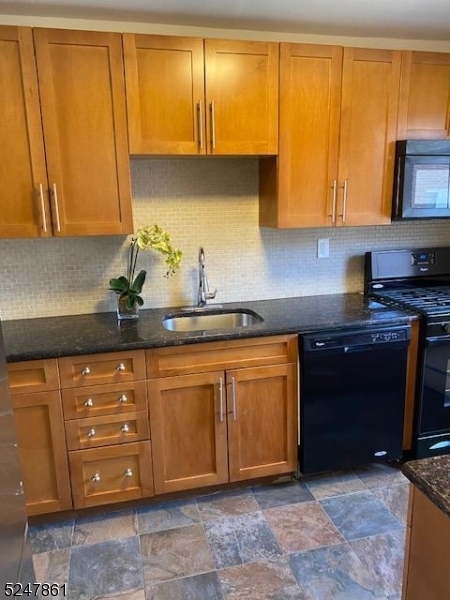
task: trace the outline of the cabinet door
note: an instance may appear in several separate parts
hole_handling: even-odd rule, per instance
[[[124,234],[132,232],[131,198],[121,35],[116,33],[91,32],[51,29],[34,29],[34,36],[50,192],[54,235],[61,236]]]
[[[289,364],[227,371],[229,468],[231,482],[272,475],[285,474],[297,470],[297,429],[298,425],[297,374],[297,364]]]
[[[123,34],[129,137],[131,154],[205,154],[204,91],[204,73],[203,42],[202,38],[194,38],[148,35]]]
[[[333,203],[337,192],[338,138],[339,134],[340,98],[342,63],[342,47],[280,43],[280,132],[278,166],[278,190],[272,190],[269,197],[265,198],[264,180],[262,184],[260,210],[260,224],[281,227],[320,227],[334,224],[336,207]],[[261,176],[271,177],[269,169],[274,167],[272,158],[261,162]]]
[[[438,139],[450,137],[450,54],[440,53],[409,51],[403,51],[402,56],[402,61],[400,91],[400,101],[397,139]]]
[[[0,130],[0,237],[38,237],[51,235],[51,226],[47,190],[47,179],[35,63],[31,28],[0,26],[0,112],[2,119]]]
[[[152,380],[148,381],[150,421],[153,456],[155,491],[157,494],[218,484],[228,481],[224,372],[219,371]]]
[[[244,41],[214,40],[206,39],[205,44],[205,64],[206,110],[208,152],[214,154],[238,154],[269,155],[278,153],[278,44],[274,43]]]
[[[401,53],[399,51],[345,48],[343,67],[339,167],[339,186],[337,220],[337,225],[378,225],[390,223],[397,119]]]
[[[13,405],[27,510],[28,515],[33,515],[56,512],[72,508],[66,445],[65,438],[60,396],[59,392],[53,391],[12,396]]]

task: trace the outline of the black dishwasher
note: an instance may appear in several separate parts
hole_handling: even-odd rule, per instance
[[[402,458],[402,446],[407,358],[410,331],[408,325],[381,328],[319,332],[300,336],[300,441],[299,450],[300,472],[306,474],[336,469],[348,468],[379,460],[394,460]]]

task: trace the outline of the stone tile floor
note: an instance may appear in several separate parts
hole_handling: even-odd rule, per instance
[[[352,470],[305,477],[298,481],[282,482],[199,496],[132,509],[31,527],[31,538],[37,581],[67,583],[67,597],[71,600],[394,600],[400,600],[409,484],[397,467],[378,464]]]

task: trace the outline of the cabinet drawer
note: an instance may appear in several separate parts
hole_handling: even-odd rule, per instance
[[[218,342],[151,349],[146,351],[147,373],[149,378],[180,375],[196,372],[203,372],[231,368],[283,364],[297,361],[297,335],[291,336],[279,336],[256,338],[245,340],[228,340],[224,342]]]
[[[149,425],[148,414],[145,410],[137,413],[130,413],[123,415],[113,415],[80,419],[66,422],[66,437],[68,450],[76,450],[116,444],[122,444],[126,442],[134,442],[149,439]]]
[[[79,508],[100,505],[152,496],[154,494],[153,485],[152,463],[150,442],[146,441],[120,445],[74,451],[69,453],[69,458],[74,508]]]
[[[146,386],[145,381],[140,381],[127,384],[109,384],[98,386],[68,389],[62,391],[64,418],[68,420],[112,414],[124,414],[137,411],[147,411]]]
[[[61,382],[61,388],[67,388],[79,387],[90,385],[112,383],[117,383],[123,381],[141,380],[146,378],[144,351],[131,351],[127,352],[122,352],[106,353],[60,358],[59,363]]]
[[[59,384],[58,367],[56,359],[46,359],[44,360],[39,360],[11,363],[7,364],[8,370],[10,390],[12,395],[27,393],[55,390],[59,388]]]

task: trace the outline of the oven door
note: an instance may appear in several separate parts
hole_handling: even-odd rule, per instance
[[[436,340],[427,340],[424,353],[422,387],[419,401],[417,425],[418,429],[417,458],[450,453],[450,339],[442,339]]]

